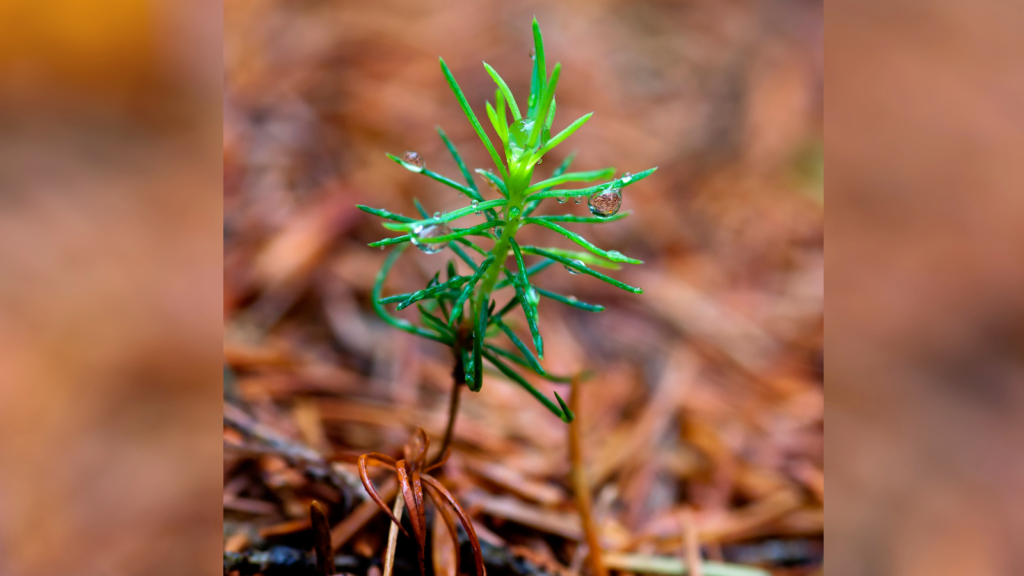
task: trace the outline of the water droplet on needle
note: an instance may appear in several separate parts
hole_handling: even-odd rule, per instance
[[[590,196],[588,203],[591,213],[600,217],[608,217],[617,213],[621,205],[621,195],[619,187],[612,187],[596,192]]]
[[[570,275],[577,275],[580,273],[578,270],[571,267],[563,264],[563,266],[567,271]],[[574,264],[580,267],[586,267],[586,264],[580,260],[573,260]]]
[[[430,225],[418,225],[413,229],[411,239],[412,243],[421,251],[427,254],[435,254],[442,251],[449,245],[449,241],[437,242],[425,242],[425,240],[451,234],[453,230],[444,223]]]
[[[419,153],[412,151],[407,151],[401,158],[402,162],[406,165],[407,168],[413,171],[420,172],[425,168],[425,161]]]

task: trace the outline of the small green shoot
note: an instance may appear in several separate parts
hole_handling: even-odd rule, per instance
[[[640,260],[599,247],[564,225],[582,223],[609,223],[629,216],[629,211],[619,212],[623,189],[651,175],[657,168],[615,177],[615,168],[569,173],[572,154],[547,178],[534,182],[534,169],[550,151],[570,137],[593,116],[591,112],[572,122],[553,137],[551,133],[557,109],[555,94],[562,68],[557,62],[549,76],[540,25],[533,19],[534,50],[531,89],[524,109],[500,74],[486,62],[483,67],[495,83],[495,104],[485,103],[487,118],[500,140],[500,149],[494,146],[443,58],[440,62],[442,72],[470,124],[489,153],[498,173],[479,168],[474,171],[500,198],[486,200],[456,148],[439,126],[436,130],[458,167],[465,184],[427,169],[417,153],[387,156],[403,167],[458,191],[471,201],[470,206],[430,217],[417,201],[420,219],[360,205],[359,209],[384,219],[383,227],[402,234],[369,244],[378,247],[395,246],[377,276],[372,295],[375,311],[391,326],[452,347],[456,361],[456,387],[464,383],[473,391],[481,390],[485,362],[538,399],[547,409],[568,423],[574,416],[556,392],[554,402],[510,366],[508,362],[553,382],[569,382],[569,378],[549,375],[541,364],[545,352],[537,308],[542,297],[588,312],[600,312],[605,308],[534,286],[533,276],[556,263],[575,274],[585,274],[638,295],[643,291],[592,269],[596,267],[617,270],[621,264],[642,264]],[[422,291],[383,297],[383,285],[396,259],[410,243],[429,255],[448,248],[472,270],[470,275],[457,275],[453,261],[449,261],[447,280],[442,282],[436,275]],[[524,226],[533,225],[561,235],[584,249],[579,251],[518,245],[516,234]],[[555,198],[562,204],[568,198],[587,197],[591,215],[533,215],[543,200]],[[510,328],[505,316],[517,307],[523,309],[533,350]],[[422,326],[393,316],[385,308],[396,303],[398,311],[416,304]],[[515,296],[498,310],[494,292],[509,285],[515,289]],[[449,228],[449,223],[473,215],[482,215],[487,221],[462,228]],[[565,189],[558,187],[569,183],[603,181],[587,188]],[[512,344],[510,351],[492,341],[503,336]],[[491,241],[489,250],[476,244],[470,237]],[[540,257],[528,267],[525,257]],[[484,257],[479,263],[470,252]]]

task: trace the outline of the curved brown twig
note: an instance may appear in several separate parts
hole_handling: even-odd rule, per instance
[[[454,512],[469,536],[474,554],[477,576],[486,576],[480,544],[471,521],[459,504],[442,484],[426,473],[442,466],[450,455],[450,447],[446,447],[438,461],[424,468],[429,445],[429,438],[421,428],[417,428],[409,442],[403,448],[404,459],[398,460],[376,452],[361,455],[357,461],[360,477],[369,495],[377,505],[406,536],[410,536],[401,524],[400,520],[384,502],[375,489],[368,475],[368,465],[382,465],[395,471],[403,502],[408,510],[414,538],[417,544],[417,553],[422,576],[426,576],[425,557],[427,528],[425,510],[424,493],[434,501],[447,526],[456,549],[456,573],[459,569],[458,532],[449,511]]]
[[[367,465],[371,460],[376,460],[388,467],[394,468],[397,466],[389,463],[384,459],[393,460],[386,456],[374,453],[360,455],[357,465],[360,477],[367,492],[371,498],[391,519],[402,531],[402,532],[408,536],[408,532],[402,526],[400,521],[391,510],[379,495],[369,477]]]
[[[429,439],[425,432],[422,428],[417,427],[410,442],[404,448],[405,460],[412,465],[412,469],[422,469],[429,446]]]
[[[428,466],[424,469],[424,473],[428,473],[443,466],[447,461],[450,456],[451,452],[450,446],[445,448],[444,452],[440,456],[437,461],[432,464]]]
[[[453,509],[467,533],[472,547],[478,576],[485,576],[486,572],[484,566],[481,547],[471,520],[447,489],[435,479],[429,476],[422,476],[427,486],[433,490],[432,496],[440,496],[444,503]],[[440,507],[442,503],[436,497],[434,501]]]
[[[406,460],[400,460],[396,466],[396,471],[402,495],[407,507],[417,546],[417,553],[421,569],[421,574],[425,574],[425,554],[426,534],[425,517],[423,503],[422,486],[419,481],[418,473],[413,470],[413,477],[409,472]]]

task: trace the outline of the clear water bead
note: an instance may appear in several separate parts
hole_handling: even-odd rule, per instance
[[[617,213],[621,205],[621,196],[620,189],[616,187],[612,187],[597,192],[591,195],[588,202],[590,210],[594,215],[601,217],[609,217]]]
[[[479,201],[475,199],[471,201],[471,207],[474,209],[474,213],[479,213],[480,211],[478,207],[479,205]]]
[[[575,204],[579,205],[581,202],[581,198],[579,197],[575,197]]]
[[[534,287],[531,286],[526,293],[526,298],[531,305],[535,307],[539,304],[540,298],[539,294]]]
[[[563,204],[567,202],[567,197],[557,197],[557,201],[559,204]]]
[[[445,249],[449,243],[448,241],[438,242],[424,242],[424,240],[451,234],[453,230],[443,223],[431,225],[420,225],[415,227],[412,232],[411,241],[419,250],[427,254],[435,254]]]
[[[621,180],[624,184],[628,183],[630,182],[632,178],[632,174],[631,173],[627,171],[622,175]]]
[[[563,264],[563,266],[567,271],[570,275],[576,275],[580,273],[578,270],[571,267]],[[586,267],[586,264],[580,260],[573,260],[573,264],[574,264],[580,267]]]
[[[412,151],[407,151],[401,158],[402,162],[406,164],[409,169],[420,172],[425,168],[425,161],[419,153]]]
[[[509,149],[514,158],[520,158],[526,153],[530,134],[534,126],[534,120],[529,118],[523,118],[511,124],[508,134],[508,141]]]

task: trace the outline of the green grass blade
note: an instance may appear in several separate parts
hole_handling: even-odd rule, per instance
[[[467,206],[441,215],[437,217],[406,223],[384,223],[384,227],[391,230],[412,230],[419,226],[427,226],[442,223],[446,223],[467,216],[471,215],[489,208],[504,206],[508,202],[503,198],[478,203],[476,206]]]
[[[485,250],[466,238],[461,238],[456,241],[457,242],[472,249],[476,252],[482,256],[486,257],[490,253],[486,250]]]
[[[536,91],[534,94],[537,100],[536,105],[539,105],[542,97],[546,90],[547,82],[547,73],[543,40],[541,30],[535,16],[532,23],[535,48],[535,57],[537,81]],[[531,112],[531,116],[536,109],[536,108]]]
[[[509,360],[522,367],[533,370],[532,365],[524,358],[510,351],[506,350],[494,345],[485,343],[485,348],[498,355]],[[572,381],[572,376],[558,376],[545,371],[543,372],[536,372],[540,377],[548,381],[560,383],[568,383]]]
[[[539,331],[536,303],[532,301],[528,294],[530,286],[526,267],[523,260],[521,251],[518,244],[514,239],[510,238],[509,241],[514,253],[518,269],[516,287],[516,291],[528,323],[538,357],[542,359],[544,355],[543,341]]]
[[[430,218],[429,214],[418,199],[419,198],[414,198],[413,201],[416,209],[422,218]],[[396,229],[394,228],[390,228],[385,225],[385,227],[391,229]]]
[[[549,111],[560,76],[561,67],[559,62],[555,64],[550,80],[545,87],[543,100],[539,103],[538,115],[531,131],[528,145],[531,149],[537,145],[544,124],[546,120],[546,116]]]
[[[494,183],[500,193],[507,198],[508,195],[506,186],[503,180],[496,175],[489,171],[481,169],[476,169],[477,173],[490,182]]]
[[[388,238],[373,242],[368,244],[369,247],[381,247],[405,243],[411,241],[411,234],[407,234],[405,235],[396,237]]]
[[[552,97],[551,105],[547,114],[546,119],[544,123],[544,127],[550,135],[550,131],[553,124],[554,119],[557,106],[556,102],[556,98]]]
[[[565,159],[553,172],[552,176],[556,177],[560,176],[566,172],[575,158],[577,152],[573,150]]]
[[[625,211],[621,211],[611,216],[606,217],[592,216],[579,216],[570,214],[556,215],[541,215],[534,218],[551,222],[591,223],[605,223],[623,219],[631,215],[632,211],[629,210]]]
[[[409,170],[425,175],[432,179],[457,190],[471,199],[480,199],[480,195],[476,190],[456,182],[442,175],[425,168],[415,170]],[[406,168],[410,165],[393,154],[387,153],[387,157]]]
[[[490,255],[481,263],[463,289],[453,306],[453,312],[449,319],[449,326],[454,325],[455,315],[456,311],[461,312],[463,306],[471,294],[476,283],[480,280],[487,269],[494,261],[494,256]]]
[[[604,310],[604,306],[591,304],[579,301],[573,296],[569,296],[567,297],[538,287],[534,287],[540,295],[562,303],[585,311],[594,312],[600,312]]]
[[[544,371],[537,359],[522,340],[512,331],[510,327],[499,319],[494,322],[509,339],[513,344],[522,354],[527,361],[531,369],[540,374],[542,374]]]
[[[451,280],[415,292],[411,294],[397,306],[397,310],[401,310],[421,300],[432,297],[452,289],[461,288],[464,283],[468,281],[470,277],[466,276],[459,276]]]
[[[589,196],[601,190],[613,187],[623,188],[644,179],[657,170],[657,166],[631,176],[626,180],[621,177],[612,181],[596,186],[581,189],[569,190],[550,190],[538,192],[531,194],[528,198],[535,199],[539,199],[553,197],[570,197]]]
[[[417,304],[418,311],[420,312],[421,319],[425,325],[442,335],[453,337],[453,335],[446,323],[431,314],[421,305]]]
[[[553,413],[565,422],[571,422],[573,418],[572,412],[564,411],[558,406],[516,372],[505,364],[489,351],[484,351],[483,356],[503,374],[508,378],[521,386],[537,399],[547,408]]]
[[[527,268],[527,276],[531,276],[554,264],[554,261],[545,259]],[[512,281],[507,278],[500,281],[495,285],[494,291],[508,286],[512,284]]]
[[[519,303],[518,295],[515,295],[502,309],[495,314],[491,314],[489,322],[493,324],[495,320],[503,318],[505,314],[506,314],[516,307]]]
[[[528,109],[527,116],[531,118],[535,116],[537,105],[542,96],[540,82],[541,82],[536,57],[534,52],[532,74],[530,88],[530,94],[528,100]]]
[[[508,132],[509,128],[506,111],[506,101],[502,92],[499,88],[496,92],[496,115],[502,127],[500,135],[502,140],[503,148],[507,164],[511,156],[511,151],[509,145],[509,136]]]
[[[623,267],[619,264],[608,260],[590,252],[560,249],[558,248],[548,247],[544,249],[557,255],[574,260],[579,260],[586,264],[612,270],[619,270]]]
[[[565,159],[560,166],[555,169],[552,175],[553,177],[557,177],[566,172],[574,159],[576,155],[576,152],[571,152]],[[522,217],[528,217],[539,207],[541,200],[531,200],[526,205]]]
[[[582,236],[548,220],[537,218],[527,218],[522,221],[525,224],[532,224],[539,225],[554,231],[569,239],[593,253],[603,257],[613,262],[635,264],[642,264],[642,261],[628,257],[617,251],[606,251],[597,247]]]
[[[567,423],[571,423],[575,417],[573,412],[569,408],[563,399],[559,395],[556,391],[552,391],[555,397],[559,404],[564,415],[563,421]]]
[[[503,130],[503,128],[508,129],[499,123],[497,112],[489,102],[485,102],[485,106],[488,117],[496,133],[503,142],[507,140],[507,136]]]
[[[470,235],[480,235],[490,237],[485,234],[480,234],[485,230],[503,225],[503,222],[487,222],[468,228],[454,228],[452,233],[430,238],[426,238],[417,241],[424,243],[436,243],[447,242]]]
[[[569,182],[586,182],[608,178],[614,176],[615,172],[615,167],[609,167],[600,170],[560,174],[532,185],[526,191],[527,194],[540,190]]]
[[[593,116],[593,111],[579,118],[555,136],[550,139],[542,148],[535,153],[531,159],[532,163],[540,159],[548,152],[565,140],[584,124]]]
[[[397,318],[391,315],[380,301],[385,280],[395,262],[407,246],[402,246],[393,251],[385,260],[376,277],[371,297],[373,307],[378,316],[388,324],[399,329],[422,337],[449,345],[454,343],[451,338],[440,336],[416,326],[405,320]]]
[[[462,90],[454,78],[442,57],[439,62],[443,73],[465,114],[470,121],[478,135],[490,154],[495,164],[504,177],[507,178],[507,172],[497,152],[469,104]]]
[[[531,246],[523,246],[522,251],[532,254],[546,257],[559,262],[566,266],[604,281],[612,285],[627,291],[638,294],[644,292],[640,288],[631,286],[595,271],[585,265],[581,266],[573,260],[551,252],[547,250]]]
[[[468,387],[471,391],[475,391],[479,390],[479,385],[474,384],[480,381],[477,376],[477,370],[476,370],[472,352],[468,350],[463,349],[459,352],[462,357],[463,363],[465,381]]]
[[[472,359],[474,388],[470,389],[475,392],[479,391],[482,385],[482,374],[483,364],[482,360],[483,348],[488,322],[488,308],[478,304],[473,333],[473,349]]]
[[[495,82],[504,96],[505,101],[508,105],[513,115],[513,119],[517,121],[521,119],[521,114],[513,94],[501,76],[488,63],[484,62],[484,67]]]
[[[415,221],[415,219],[399,214],[393,213],[383,209],[378,209],[362,205],[355,206],[360,210],[373,215],[397,222],[401,222],[406,223]]]
[[[455,161],[460,171],[463,175],[469,187],[475,193],[472,198],[479,201],[483,200],[469,170],[468,169],[454,145],[447,136],[440,126],[436,126],[436,130]]]
[[[474,260],[467,255],[459,246],[459,243],[470,244],[469,241],[464,238],[456,239],[456,242],[450,244],[449,248],[473,270],[477,270],[477,265]]]

